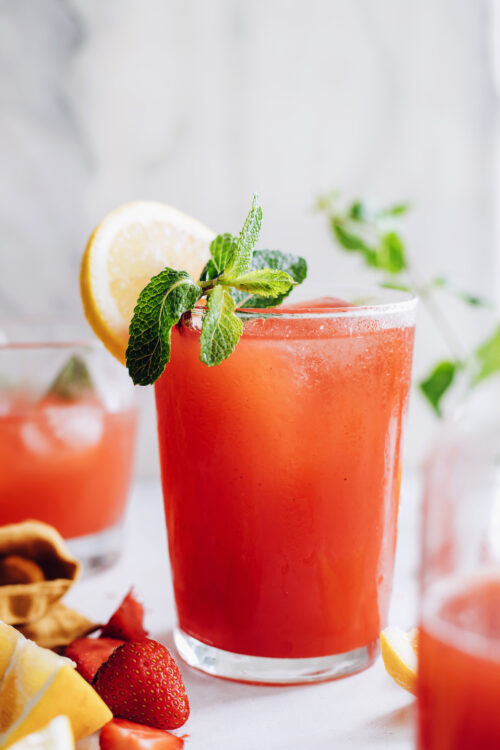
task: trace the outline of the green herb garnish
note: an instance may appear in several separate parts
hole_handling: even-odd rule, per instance
[[[448,361],[442,361],[436,365],[428,377],[427,377],[419,383],[419,389],[426,398],[438,416],[442,417],[441,401],[444,395],[452,385],[459,367],[456,362]]]
[[[472,367],[473,371],[473,383],[476,384],[493,375],[500,372],[500,325],[490,337],[479,346],[473,354],[473,363]]]
[[[235,311],[237,307],[265,308],[277,306],[308,273],[305,259],[289,254],[267,250],[255,251],[262,223],[262,210],[254,195],[252,207],[238,236],[219,234],[210,245],[210,258],[196,283],[187,271],[178,271],[167,267],[151,280],[139,295],[129,330],[130,336],[126,356],[127,367],[134,383],[141,385],[152,384],[162,373],[170,358],[172,328],[193,310],[199,300],[206,297],[206,310],[203,315],[200,339],[200,360],[208,366],[218,365],[230,356],[242,335],[243,325]]]
[[[419,389],[438,416],[442,416],[441,401],[456,381],[459,371],[464,371],[471,387],[500,371],[500,327],[477,348],[472,353],[464,349],[455,326],[440,303],[439,296],[443,292],[451,295],[472,308],[494,308],[492,302],[463,289],[448,278],[441,276],[422,282],[415,272],[400,232],[400,219],[409,211],[409,204],[403,203],[376,211],[371,210],[363,201],[357,200],[346,206],[341,205],[338,191],[318,199],[317,208],[326,213],[333,236],[339,246],[345,251],[360,256],[365,264],[381,275],[380,283],[382,287],[412,292],[417,295],[427,309],[451,355],[436,364],[427,377],[419,383]]]
[[[88,392],[94,389],[93,383],[88,369],[83,359],[77,355],[72,355],[59,372],[47,391],[47,395],[54,395],[67,400],[76,400],[80,398]]]

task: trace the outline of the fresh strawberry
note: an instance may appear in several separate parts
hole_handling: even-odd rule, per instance
[[[101,732],[99,742],[101,750],[174,750],[182,748],[184,744],[183,739],[165,731],[149,727],[124,720],[114,719],[104,726]]]
[[[103,628],[101,633],[101,637],[119,639],[125,641],[143,641],[149,633],[143,628],[144,609],[134,596],[133,589],[130,589],[120,605],[108,622]]]
[[[174,729],[184,724],[189,716],[189,704],[184,685],[178,668],[168,649],[160,643],[147,639],[137,643],[127,643],[116,649],[106,662],[100,667],[95,676],[93,686],[112,711],[115,718],[127,719],[161,729]]]
[[[65,650],[65,655],[69,658],[76,662],[77,670],[87,681],[91,682],[100,666],[105,662],[117,647],[123,645],[124,641],[110,638],[81,638],[74,641],[67,646]]]

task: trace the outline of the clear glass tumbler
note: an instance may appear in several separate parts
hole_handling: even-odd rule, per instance
[[[391,587],[401,470],[401,438],[410,384],[416,300],[399,292],[342,292],[342,299],[330,298],[270,310],[239,311],[245,332],[230,359],[210,369],[199,362],[199,333],[203,310],[195,311],[189,324],[173,330],[172,360],[155,386],[162,476],[170,556],[179,624],[174,636],[180,655],[191,665],[211,674],[244,681],[279,684],[316,681],[350,674],[369,666],[375,658],[379,632],[385,623]]]
[[[500,378],[480,388],[471,396],[459,415],[444,428],[427,464],[423,514],[420,629],[418,679],[418,750],[492,750],[500,745]]]
[[[0,525],[36,518],[54,526],[69,542],[70,548],[88,570],[102,568],[116,559],[122,546],[122,525],[132,470],[137,416],[133,389],[126,372],[98,342],[74,337],[74,331],[60,326],[0,324]]]

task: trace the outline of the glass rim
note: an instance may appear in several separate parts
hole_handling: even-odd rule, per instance
[[[322,320],[380,317],[413,312],[418,304],[418,295],[403,290],[373,286],[358,287],[354,286],[338,286],[331,291],[340,299],[344,296],[358,296],[361,300],[372,297],[380,299],[373,301],[362,301],[358,304],[352,303],[343,307],[334,307],[310,308],[306,311],[281,309],[278,307],[271,310],[267,308],[236,308],[235,312],[239,318],[245,321],[263,319],[286,320]],[[39,350],[81,349],[104,350],[104,345],[97,336],[88,335],[74,336],[64,336],[59,339],[46,336],[37,338],[36,331],[47,325],[49,321],[37,321],[27,319],[0,321],[0,351]],[[7,331],[11,325],[29,327],[30,333],[27,337],[13,336],[9,337]],[[197,307],[192,310],[192,315],[200,319],[206,314],[206,307]],[[298,301],[297,308],[302,303]]]
[[[103,343],[89,329],[85,321],[72,319],[63,322],[51,316],[44,317],[20,316],[18,318],[0,317],[0,351],[11,350],[66,349],[99,349],[104,347]]]
[[[52,349],[56,350],[63,349],[104,349],[103,344],[97,339],[66,340],[56,341],[45,340],[21,341],[9,340],[3,341],[0,337],[0,351],[11,350],[25,350]],[[1,338],[1,330],[0,335]]]
[[[385,296],[392,298],[382,301],[369,302],[329,308],[327,307],[310,308],[303,312],[276,308],[270,310],[266,308],[236,308],[235,312],[237,316],[245,320],[270,319],[278,320],[323,319],[346,319],[356,317],[383,317],[389,315],[415,311],[419,299],[417,295],[403,290],[372,286],[361,287],[347,286],[339,287],[332,290],[334,294],[340,298],[344,295],[355,293],[361,298],[371,295]],[[206,307],[197,307],[192,310],[192,314],[197,317],[203,317],[206,313]],[[296,302],[298,308],[302,302]]]

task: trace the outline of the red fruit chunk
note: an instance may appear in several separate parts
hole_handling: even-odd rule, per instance
[[[112,616],[107,624],[102,628],[101,637],[113,638],[125,641],[143,641],[149,633],[143,628],[144,609],[134,596],[132,588],[127,594],[118,608]]]
[[[117,647],[123,645],[124,641],[110,638],[81,638],[74,641],[67,646],[64,655],[76,662],[77,670],[87,681],[91,682],[100,666],[105,662]]]
[[[182,678],[173,657],[164,645],[149,639],[136,643],[127,643],[115,650],[108,660],[100,667],[93,681],[93,686],[111,710],[115,718],[126,719],[160,729],[173,729],[184,725],[189,715],[189,704]]]
[[[182,748],[184,744],[183,739],[168,732],[123,720],[115,719],[104,726],[101,732],[99,742],[101,750],[173,750]]]

